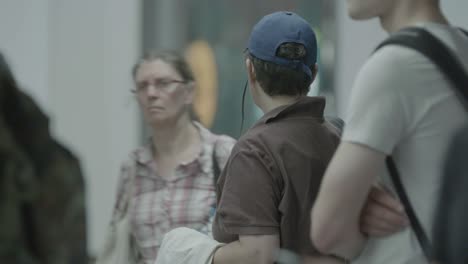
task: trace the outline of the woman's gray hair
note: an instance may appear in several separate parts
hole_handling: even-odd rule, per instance
[[[184,81],[191,82],[189,81],[194,81],[194,77],[193,73],[184,57],[178,53],[174,51],[170,51],[164,50],[166,51],[160,51],[156,52],[152,51],[147,53],[133,66],[132,71],[132,75],[134,79],[138,70],[142,63],[157,60],[161,60],[170,65],[180,74]]]

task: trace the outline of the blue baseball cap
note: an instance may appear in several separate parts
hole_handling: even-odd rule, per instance
[[[279,65],[288,67],[294,69],[301,70],[312,78],[311,67],[316,63],[317,57],[317,43],[315,34],[308,22],[298,15],[292,12],[280,11],[265,16],[255,25],[251,33],[248,43],[248,50],[250,54],[259,59]],[[301,59],[288,59],[276,56],[279,46],[285,43],[296,43],[304,45],[306,52],[305,58]]]

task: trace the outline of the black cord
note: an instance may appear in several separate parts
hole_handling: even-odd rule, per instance
[[[247,89],[248,81],[246,81],[245,84],[242,97],[242,101],[241,118],[241,122],[239,138],[242,135],[244,123],[245,115],[245,97]]]

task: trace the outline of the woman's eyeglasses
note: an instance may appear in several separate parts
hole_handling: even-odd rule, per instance
[[[148,91],[149,87],[153,86],[153,88],[161,92],[171,92],[175,89],[176,85],[173,84],[187,83],[186,82],[186,81],[174,79],[164,78],[160,79],[155,79],[151,81],[145,81],[139,82],[136,84],[136,88],[132,90],[132,92],[137,93],[145,93]]]

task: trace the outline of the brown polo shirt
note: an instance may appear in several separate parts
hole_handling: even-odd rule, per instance
[[[239,235],[264,235],[279,234],[281,247],[302,254],[317,254],[309,238],[310,228],[310,212],[319,190],[321,180],[328,164],[339,142],[337,134],[323,118],[323,113],[325,106],[325,99],[321,97],[306,97],[293,104],[277,108],[265,114],[235,145],[217,186],[217,199],[218,205],[217,212],[213,226],[213,236],[217,241],[228,243],[238,240]]]

